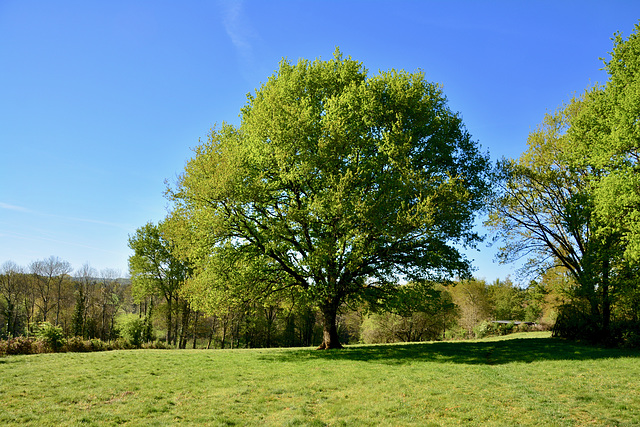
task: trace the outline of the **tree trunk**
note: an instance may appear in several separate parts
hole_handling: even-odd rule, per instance
[[[333,301],[322,307],[323,319],[323,343],[317,348],[318,350],[337,349],[343,348],[339,341],[337,330],[337,317],[338,305]]]
[[[168,295],[167,297],[166,295],[167,306],[166,325],[167,329],[166,334],[166,341],[167,345],[171,345],[172,343],[172,328],[173,324],[172,319],[172,295]]]
[[[225,343],[228,325],[228,318],[227,316],[223,322],[222,328],[223,327],[222,331],[221,344],[221,349],[224,349],[225,347]]]
[[[210,349],[211,344],[215,333],[216,327],[216,319],[215,316],[212,320],[212,324],[208,341],[206,348],[207,350]]]
[[[182,322],[180,338],[179,343],[179,349],[185,349],[187,344],[188,336],[188,328],[190,320],[191,314],[190,308],[187,301],[185,299],[182,304]]]
[[[180,319],[180,314],[179,297],[176,295],[174,300],[175,304],[174,303],[175,311],[176,311],[175,316],[173,338],[173,345],[177,348],[179,348],[180,326],[181,325],[179,321]]]
[[[197,345],[197,328],[198,316],[199,312],[197,311],[196,311],[194,316],[193,333],[193,341],[192,348],[195,349]]]
[[[611,312],[611,308],[609,290],[609,271],[610,265],[608,257],[603,260],[602,296],[602,301],[603,333],[605,337],[608,337],[610,324]]]

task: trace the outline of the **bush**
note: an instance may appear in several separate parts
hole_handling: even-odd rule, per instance
[[[65,342],[63,329],[58,326],[54,326],[48,322],[43,322],[39,324],[39,326],[36,335],[41,342],[51,351],[56,352],[60,350],[63,346]]]
[[[496,330],[497,334],[501,336],[510,334],[518,330],[514,322],[509,322],[511,323],[502,324],[498,324],[496,329],[494,325],[494,327]],[[525,329],[527,325],[525,323]]]
[[[622,333],[621,340],[621,345],[625,348],[640,349],[640,330],[636,329],[634,330],[627,330]]]
[[[136,348],[140,348],[145,340],[146,341],[150,333],[149,328],[149,323],[144,319],[140,318],[134,314],[122,315],[118,322],[121,336],[128,341],[130,345]]]
[[[107,344],[106,350],[121,350],[134,349],[135,347],[130,343],[128,339],[122,338],[116,338],[118,339],[112,341]]]
[[[385,327],[386,325],[384,321],[384,315],[378,314],[373,314],[366,317],[361,324],[360,337],[363,343],[368,344],[387,343],[394,342],[393,334]]]
[[[473,328],[473,330],[475,338],[480,339],[495,334],[495,330],[492,323],[488,321],[485,320]]]
[[[66,344],[64,345],[62,350],[68,352],[89,352],[93,351],[93,349],[90,341],[84,341],[81,337],[78,336],[67,339]]]
[[[106,344],[102,341],[100,339],[94,338],[89,341],[92,351],[105,351],[108,349]]]
[[[597,318],[592,317],[588,312],[587,307],[582,306],[575,304],[566,304],[559,307],[558,312],[558,316],[554,326],[552,336],[574,340],[584,340],[590,342],[601,342],[603,337],[603,332]]]
[[[625,320],[612,322],[610,326],[609,335],[605,343],[606,345],[633,349],[636,348],[640,348],[640,322],[636,321],[626,321]]]
[[[153,342],[149,342],[142,344],[142,348],[145,349],[168,349],[171,347],[168,347],[164,341],[156,340]]]
[[[523,324],[516,326],[514,322],[504,323],[495,323],[485,320],[479,324],[473,329],[475,337],[478,339],[483,338],[490,336],[502,336],[510,334],[514,332],[523,331],[528,331],[529,329],[528,325]]]
[[[459,326],[457,328],[447,329],[445,332],[445,340],[464,340],[469,338],[469,334],[467,330],[463,327]]]
[[[15,337],[4,341],[0,340],[0,356],[9,355],[32,354],[36,351],[33,344],[34,340],[32,338],[20,337]]]

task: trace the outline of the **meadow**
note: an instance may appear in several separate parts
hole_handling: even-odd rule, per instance
[[[640,351],[600,348],[550,338],[548,333],[521,333],[505,337],[468,341],[359,346],[350,346],[340,351],[317,351],[309,348],[281,349],[195,350],[130,350],[90,353],[43,354],[0,357],[0,425],[170,425],[175,424],[221,426],[231,425],[404,426],[477,425],[628,426],[640,424]]]

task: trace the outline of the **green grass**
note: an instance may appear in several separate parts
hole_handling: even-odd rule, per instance
[[[206,350],[136,350],[95,353],[46,354],[0,358],[0,425],[162,425],[175,424],[198,425],[365,425],[378,426],[479,425],[514,426],[640,425],[640,352],[599,348],[570,343],[550,338],[544,333],[529,333],[479,341],[367,346],[350,346],[343,350],[324,352],[306,349]]]

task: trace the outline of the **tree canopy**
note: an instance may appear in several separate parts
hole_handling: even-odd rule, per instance
[[[383,307],[394,298],[404,280],[422,284],[470,274],[470,265],[455,245],[471,245],[480,239],[473,229],[474,214],[484,205],[490,190],[488,157],[482,154],[462,124],[461,117],[450,110],[440,87],[425,80],[423,72],[387,71],[371,77],[361,63],[336,53],[332,60],[301,60],[295,65],[283,59],[276,73],[247,99],[238,127],[225,123],[212,130],[207,141],[200,144],[174,187],[167,190],[174,206],[165,226],[182,253],[196,267],[191,283],[199,290],[193,299],[209,298],[256,297],[285,289],[295,289],[315,301],[324,317],[324,338],[321,348],[340,348],[336,328],[336,316],[342,304],[358,300]]]
[[[576,151],[575,163],[582,165],[586,165],[598,171],[595,181],[594,201],[596,213],[606,225],[608,233],[620,233],[625,243],[625,256],[629,261],[640,262],[640,80],[640,24],[637,24],[632,34],[626,40],[618,33],[614,35],[612,56],[604,65],[609,77],[605,85],[593,87],[585,93],[585,106],[573,121],[570,130],[571,137],[581,144]]]
[[[638,317],[627,303],[637,299],[637,282],[635,278],[640,258],[640,185],[639,174],[640,98],[640,41],[638,37],[639,25],[627,41],[616,33],[610,60],[604,63],[610,77],[606,84],[592,87],[553,114],[547,114],[543,122],[528,138],[529,149],[517,160],[506,160],[501,163],[502,176],[500,196],[496,198],[488,224],[494,227],[504,244],[501,255],[505,261],[522,256],[530,256],[536,265],[561,266],[569,272],[575,285],[570,299],[556,324],[557,329],[570,324],[565,330],[587,338],[612,339],[611,319],[615,313],[618,321]]]

